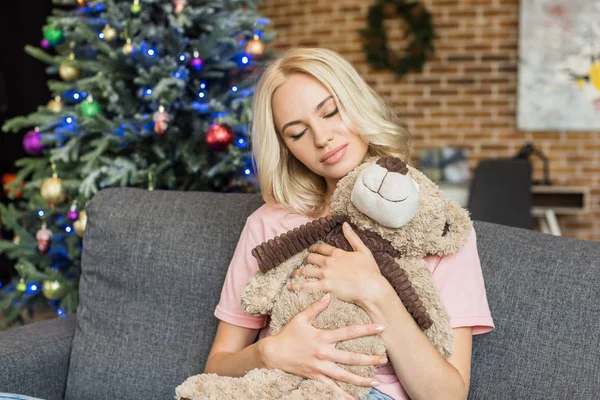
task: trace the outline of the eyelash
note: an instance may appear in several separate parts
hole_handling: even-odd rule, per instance
[[[300,133],[296,135],[290,137],[295,141],[297,140],[307,131],[305,130]],[[333,112],[325,116],[324,117],[324,118],[328,118],[332,117],[337,114],[339,110],[336,108]]]

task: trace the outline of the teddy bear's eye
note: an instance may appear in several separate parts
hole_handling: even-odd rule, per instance
[[[448,222],[446,222],[443,230],[442,236],[445,237],[449,231],[450,226]]]

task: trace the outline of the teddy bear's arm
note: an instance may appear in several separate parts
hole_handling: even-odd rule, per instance
[[[373,254],[382,274],[390,283],[398,295],[404,305],[422,330],[429,329],[433,323],[422,301],[405,269],[400,266],[391,255],[383,252],[373,253]]]
[[[309,222],[294,229],[266,241],[252,249],[252,255],[257,259],[259,268],[261,272],[266,272],[277,267],[286,260],[306,249],[316,242],[325,238],[331,230],[342,223],[346,220],[346,216],[333,216],[329,215]]]

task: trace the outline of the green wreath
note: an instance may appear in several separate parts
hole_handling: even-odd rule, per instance
[[[378,0],[368,11],[368,27],[359,31],[366,41],[362,46],[370,65],[376,69],[389,69],[399,76],[403,76],[411,70],[421,72],[424,64],[434,53],[433,41],[435,36],[431,15],[420,2],[412,2],[408,3],[404,0]],[[388,13],[393,10],[408,23],[409,28],[404,35],[412,34],[413,39],[406,49],[406,55],[400,57],[390,53],[387,43],[387,36],[383,24],[384,12]]]

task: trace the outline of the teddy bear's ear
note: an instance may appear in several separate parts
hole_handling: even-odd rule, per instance
[[[432,253],[442,256],[456,253],[465,243],[472,229],[472,222],[467,211],[454,201],[444,199],[444,210],[446,219],[445,224],[441,232],[439,237],[435,237],[434,251]]]

